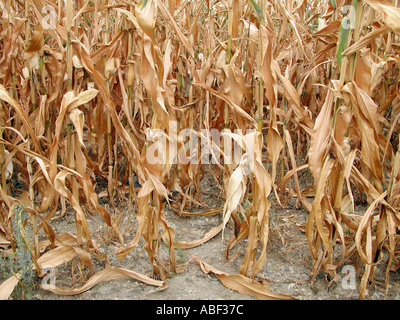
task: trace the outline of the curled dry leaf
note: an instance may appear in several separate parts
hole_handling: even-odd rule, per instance
[[[246,191],[246,167],[249,165],[248,160],[248,155],[246,152],[242,157],[238,166],[234,171],[230,177],[229,180],[226,192],[226,201],[224,206],[223,215],[223,227],[224,229],[229,220],[232,212],[237,209],[238,206],[242,201]]]
[[[78,288],[69,289],[65,289],[56,287],[46,286],[45,289],[52,292],[57,294],[68,295],[73,295],[82,293],[90,289],[94,286],[102,282],[125,278],[131,278],[149,285],[156,286],[163,290],[167,288],[166,282],[164,281],[155,280],[149,277],[127,269],[123,268],[118,268],[110,267],[112,268],[107,268],[98,272],[88,279],[86,283],[82,286]]]
[[[252,280],[242,275],[238,274],[231,275],[214,268],[197,257],[193,255],[192,258],[199,265],[203,272],[207,274],[212,273],[216,275],[223,285],[231,289],[239,292],[245,294],[253,296],[261,300],[295,300],[295,298],[287,295],[279,294],[275,294],[270,291],[268,284],[264,281],[258,281]]]

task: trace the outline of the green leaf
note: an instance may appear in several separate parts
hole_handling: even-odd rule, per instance
[[[142,11],[146,6],[148,1],[149,0],[143,0],[145,1],[142,0],[138,2],[138,6],[141,6]]]
[[[261,10],[257,3],[256,4],[255,0],[251,0],[251,4],[252,3],[257,14],[260,20],[262,17],[262,15]]]
[[[347,42],[348,42],[349,30],[351,29],[347,28],[343,28],[341,24],[340,28],[339,37],[339,43],[337,53],[337,61],[340,68],[343,56],[342,53],[346,48]]]

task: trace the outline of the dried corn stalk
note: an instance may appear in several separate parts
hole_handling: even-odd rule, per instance
[[[231,256],[233,248],[243,241],[245,247],[238,275],[228,275],[196,259],[204,272],[214,272],[226,286],[261,298],[272,297],[264,283],[253,281],[266,264],[269,236],[269,219],[273,205],[303,207],[309,211],[306,234],[313,259],[313,282],[321,270],[328,275],[328,284],[337,280],[337,272],[356,253],[363,263],[360,298],[364,298],[378,265],[386,264],[386,287],[388,291],[391,271],[398,269],[399,187],[399,8],[398,1],[373,0],[355,1],[184,1],[142,0],[129,3],[111,0],[104,3],[71,1],[52,3],[41,0],[28,0],[22,8],[19,2],[1,2],[0,47],[0,248],[8,248],[13,242],[13,232],[10,221],[15,203],[24,203],[33,227],[32,244],[36,269],[49,260],[55,268],[77,256],[90,270],[92,256],[101,257],[87,220],[87,213],[99,214],[121,244],[116,253],[120,260],[129,255],[142,238],[157,281],[128,270],[106,269],[95,274],[78,290],[53,289],[59,294],[74,294],[88,289],[100,281],[128,276],[164,288],[168,277],[183,269],[175,262],[175,247],[188,248],[200,245],[221,232],[232,232],[226,247],[226,259],[238,258],[241,249]],[[178,242],[164,212],[166,205],[186,216],[221,214],[221,225],[211,229],[199,240]],[[104,195],[112,207],[127,199],[138,226],[129,244],[113,216],[98,200]],[[200,182],[207,174],[211,175],[222,191],[224,203],[221,209],[192,212],[193,204],[208,207],[201,198]],[[74,236],[57,235],[52,226],[54,216],[68,214],[68,207],[72,208],[76,227]],[[7,299],[18,280],[13,276],[0,286],[0,296]],[[310,170],[315,186],[303,189],[301,176]],[[160,260],[161,242],[167,244],[169,261]],[[236,144],[240,153],[236,159],[229,158]],[[47,238],[43,243],[37,240],[42,227]],[[361,215],[355,212],[357,204],[366,208]],[[249,204],[247,211],[240,205],[245,198]],[[220,141],[214,141],[213,130],[219,133]],[[389,261],[382,259],[387,249]],[[64,239],[64,247],[56,239]],[[171,194],[178,194],[171,202]]]

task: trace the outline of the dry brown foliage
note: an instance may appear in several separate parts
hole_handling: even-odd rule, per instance
[[[24,203],[33,227],[32,256],[38,276],[42,277],[41,266],[58,266],[77,257],[90,269],[93,257],[103,259],[87,221],[87,213],[98,214],[121,241],[117,256],[121,261],[144,237],[146,250],[158,281],[125,269],[106,269],[95,274],[79,289],[53,289],[59,294],[73,294],[83,292],[99,282],[127,276],[164,289],[168,279],[179,268],[175,260],[175,232],[169,225],[164,212],[172,191],[177,192],[176,210],[184,213],[186,204],[202,202],[200,184],[207,166],[224,191],[225,206],[208,214],[223,214],[223,223],[197,242],[179,244],[184,248],[199,245],[225,229],[231,220],[236,229],[227,245],[227,254],[238,243],[247,239],[246,252],[237,275],[228,275],[193,257],[205,272],[214,272],[229,288],[261,298],[291,298],[270,293],[265,284],[254,280],[267,260],[271,198],[284,208],[290,200],[310,211],[305,232],[314,261],[313,281],[322,270],[330,282],[337,281],[338,269],[352,256],[357,255],[364,265],[360,293],[362,299],[379,263],[387,264],[386,285],[391,271],[399,268],[400,151],[399,147],[400,55],[400,9],[397,1],[373,0],[287,1],[200,0],[196,1],[144,0],[138,1],[110,0],[99,1],[3,0],[1,7],[0,46],[0,247],[9,250],[13,243],[12,216],[15,203]],[[187,127],[211,146],[211,136],[204,136],[203,130],[241,129],[244,134],[228,134],[243,150],[244,156],[235,163],[202,164],[179,162],[151,163],[146,154],[156,142],[148,138],[157,128],[168,143],[158,151],[169,159],[176,154],[182,161],[191,157],[183,148],[185,140],[177,137],[177,133]],[[118,198],[126,197],[139,208],[135,216],[138,227],[133,240],[127,243],[114,218],[98,201],[100,192],[106,192],[113,207]],[[63,216],[68,204],[74,210],[77,234],[55,234],[51,219],[60,211]],[[7,300],[18,280],[17,274],[0,285],[0,297]],[[298,174],[309,169],[316,183],[313,189],[303,189]],[[169,263],[163,262],[158,258],[161,241],[169,246]],[[211,157],[219,157],[233,147],[226,142]],[[252,200],[245,215],[239,208],[244,196]],[[367,207],[363,215],[355,214],[355,205],[364,201]],[[38,241],[38,233],[42,228],[48,240]],[[136,176],[142,188],[133,187]],[[384,251],[389,253],[387,261],[383,261]],[[245,136],[246,129],[256,130]]]

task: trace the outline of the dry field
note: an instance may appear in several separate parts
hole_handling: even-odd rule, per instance
[[[205,292],[215,284],[214,298],[294,299],[341,298],[377,299],[398,297],[400,202],[400,71],[400,5],[398,0],[334,0],[316,1],[274,0],[130,0],[0,0],[0,299],[32,299],[39,292],[40,298],[69,297],[105,298],[99,293],[89,295],[108,282],[114,289],[132,282],[138,291],[132,295],[113,296],[127,299],[206,298]],[[200,284],[185,295],[176,292],[190,289],[191,280]]]

